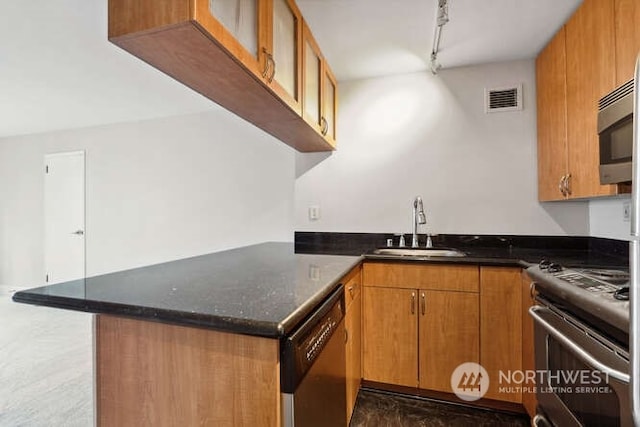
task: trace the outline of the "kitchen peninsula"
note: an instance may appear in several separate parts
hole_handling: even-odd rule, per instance
[[[257,245],[18,292],[14,296],[15,301],[32,304],[96,313],[95,332],[97,425],[281,425],[280,401],[279,340],[287,334],[339,285],[342,277],[361,261],[360,256],[296,255],[290,243],[266,243]]]

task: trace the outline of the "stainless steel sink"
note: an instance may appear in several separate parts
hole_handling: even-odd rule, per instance
[[[466,257],[465,253],[455,249],[447,248],[381,248],[373,250],[372,254],[379,255],[397,256],[406,257]]]

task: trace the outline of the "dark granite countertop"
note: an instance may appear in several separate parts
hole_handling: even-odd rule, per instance
[[[257,245],[108,274],[75,281],[51,285],[18,292],[13,296],[14,301],[25,303],[87,312],[117,315],[189,326],[195,326],[251,335],[277,338],[287,334],[339,285],[340,279],[362,260],[360,256],[296,254],[292,243],[265,243]]]

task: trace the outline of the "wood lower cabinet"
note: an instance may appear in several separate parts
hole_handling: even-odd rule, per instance
[[[452,266],[392,263],[365,263],[363,273],[363,378],[370,381],[451,393],[450,377],[455,367],[464,362],[479,362],[479,327],[478,266]],[[460,287],[471,291],[459,291]]]
[[[345,317],[346,343],[346,392],[347,412],[346,417],[348,426],[355,405],[362,378],[362,301],[361,282],[362,278],[361,267],[358,267],[347,276],[345,287],[346,312]]]
[[[417,295],[417,289],[407,289],[367,287],[366,282],[366,265],[365,268],[365,285],[363,292],[363,378],[370,381],[413,387],[418,387],[418,328],[416,307]]]
[[[468,362],[479,363],[479,341],[478,337],[479,301],[478,294],[469,292],[429,291],[419,290],[419,296],[420,304],[418,349],[419,361],[418,369],[419,375],[419,388],[448,392],[454,392],[451,388],[451,374],[461,363]]]
[[[535,371],[534,339],[534,323],[532,318],[529,314],[529,308],[535,305],[533,282],[531,278],[523,270],[521,278],[522,306],[522,369],[525,371]],[[522,404],[530,417],[534,417],[536,413],[537,400],[535,392],[535,380],[532,382],[527,382],[522,393]]]
[[[484,398],[520,403],[522,399],[520,391],[510,391],[510,385],[516,388],[522,384],[509,384],[500,382],[501,372],[505,374],[509,371],[520,371],[522,367],[522,305],[521,268],[489,267],[482,266],[480,270],[480,363],[488,372],[490,379],[489,388]]]

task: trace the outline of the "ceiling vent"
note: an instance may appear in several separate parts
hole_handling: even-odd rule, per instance
[[[490,89],[485,89],[485,112],[488,113],[499,112],[518,111],[523,109],[522,102],[522,84],[516,86]]]

